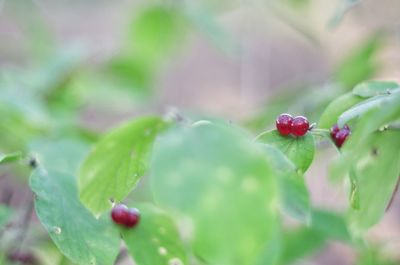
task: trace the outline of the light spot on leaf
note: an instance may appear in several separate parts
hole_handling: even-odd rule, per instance
[[[61,234],[62,231],[60,227],[55,226],[54,228],[53,226],[53,232],[56,234]]]
[[[183,265],[183,262],[178,258],[173,258],[168,261],[168,265]]]
[[[241,185],[242,189],[246,192],[253,192],[257,190],[258,189],[259,183],[257,179],[253,176],[246,176],[242,181]]]
[[[167,249],[163,247],[159,247],[158,250],[159,254],[165,256],[167,253]]]

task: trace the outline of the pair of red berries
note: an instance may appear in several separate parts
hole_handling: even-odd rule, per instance
[[[137,225],[140,219],[140,214],[137,208],[129,208],[125,205],[123,204],[119,204],[114,207],[113,208],[111,212],[111,217],[114,222],[114,223],[125,226],[126,227],[131,228]]]
[[[340,127],[336,124],[334,125],[333,125],[330,131],[330,134],[333,141],[335,142],[336,146],[340,148],[343,145],[347,138],[351,133],[351,131],[348,125],[347,124],[342,128],[338,128]]]
[[[284,136],[291,134],[297,137],[300,137],[306,134],[309,129],[309,123],[306,117],[302,116],[297,116],[293,118],[290,114],[289,114],[283,113],[285,114],[280,114],[276,120],[276,127],[279,133]]]

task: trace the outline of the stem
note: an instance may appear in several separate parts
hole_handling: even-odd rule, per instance
[[[386,212],[390,209],[392,205],[396,194],[399,188],[400,180],[400,175],[399,177],[396,184],[395,188],[393,192],[390,200],[389,203],[386,208]]]

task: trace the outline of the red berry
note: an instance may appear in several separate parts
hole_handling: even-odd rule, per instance
[[[293,119],[291,115],[289,114],[280,114],[276,120],[276,127],[279,133],[284,136],[289,135],[291,132],[292,121]]]
[[[306,134],[309,128],[309,124],[308,119],[302,116],[298,116],[294,118],[292,122],[291,131],[292,134],[298,137],[302,136]]]
[[[337,132],[333,139],[334,139],[336,146],[340,148],[343,145],[347,138],[350,134],[350,130],[345,127],[341,129]]]
[[[129,210],[127,206],[122,204],[119,204],[112,208],[111,216],[113,220],[115,223],[124,225],[129,214],[128,215],[128,210]]]
[[[130,208],[130,209],[125,205],[121,204],[117,204],[112,210],[111,215],[113,221],[117,224],[125,226],[130,228],[135,226],[139,221],[140,219],[140,215],[139,211],[135,208]]]
[[[333,140],[335,136],[339,131],[340,129],[338,125],[336,124],[332,126],[330,130],[330,134],[332,138]]]
[[[128,210],[128,216],[125,221],[125,225],[128,227],[133,227],[139,222],[140,218],[140,214],[137,208],[132,208]]]

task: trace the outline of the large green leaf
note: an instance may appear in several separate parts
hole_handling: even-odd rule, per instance
[[[308,191],[303,176],[297,172],[296,168],[290,160],[278,149],[270,145],[265,145],[264,147],[268,160],[274,169],[278,180],[281,202],[284,212],[295,218],[300,220],[305,223],[309,223],[311,215],[310,208],[310,200]]]
[[[96,215],[106,210],[111,208],[111,201],[122,201],[134,187],[139,179],[145,173],[147,168],[150,150],[154,140],[160,130],[165,129],[166,123],[157,117],[144,117],[125,124],[111,131],[106,135],[97,143],[84,162],[80,170],[79,179],[79,186],[80,198],[84,205]]]
[[[348,93],[339,97],[335,100],[330,103],[321,116],[318,126],[320,128],[329,129],[335,124],[336,124],[339,117],[342,113],[363,100],[361,97],[351,94],[353,93]]]
[[[165,213],[151,205],[142,204],[138,206],[141,214],[141,219],[138,225],[132,229],[121,229],[121,235],[127,246],[129,251],[137,265],[181,265],[188,264],[185,251],[176,226],[172,218]]]
[[[366,98],[375,96],[384,94],[383,95],[392,93],[393,90],[397,90],[400,89],[400,85],[395,82],[389,81],[377,81],[371,80],[373,81],[368,81],[358,84],[353,90],[353,94],[357,95],[358,96]]]
[[[387,131],[373,134],[368,140],[369,147],[360,158],[356,166],[358,180],[359,198],[360,202],[359,209],[350,208],[349,213],[349,220],[352,230],[357,233],[363,232],[378,222],[383,215],[390,200],[400,174],[400,133],[396,131]]]
[[[270,240],[274,237],[274,231],[277,226],[277,209],[278,197],[274,174],[267,161],[263,149],[234,127],[207,123],[203,123],[193,127],[179,128],[171,131],[156,142],[151,168],[151,179],[154,196],[157,203],[166,207],[185,214],[193,221],[194,229],[192,240],[195,253],[209,264],[227,265],[234,264],[255,264],[258,258],[262,254]]]
[[[79,201],[74,177],[70,174],[53,171],[46,172],[43,168],[36,169],[30,178],[30,186],[35,195],[35,209],[38,217],[50,236],[61,252],[75,263],[81,265],[93,265],[97,264],[101,265],[114,264],[114,261],[119,251],[119,243],[118,232],[113,226],[108,216],[97,220]]]
[[[255,139],[259,142],[272,145],[278,149],[288,157],[296,167],[297,172],[301,174],[305,172],[309,167],[313,161],[315,150],[315,145],[313,136],[310,132],[301,137],[282,136],[275,130],[262,133]]]

